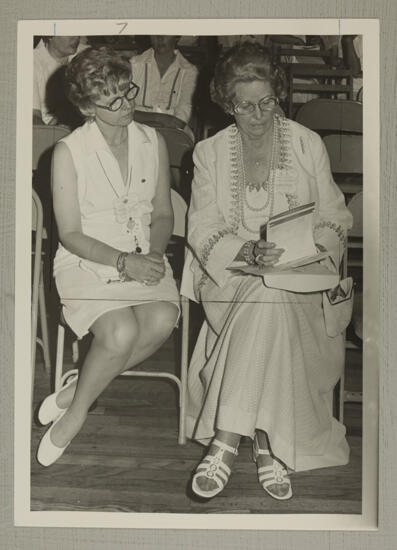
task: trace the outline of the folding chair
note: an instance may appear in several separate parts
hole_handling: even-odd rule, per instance
[[[356,101],[342,100],[314,99],[302,106],[297,114],[296,121],[315,131],[321,135],[329,155],[332,172],[336,182],[344,194],[350,196],[362,190],[362,164],[363,160],[362,123],[362,104]]]
[[[177,386],[179,393],[179,426],[178,443],[182,445],[186,443],[186,430],[185,426],[188,354],[189,316],[189,299],[181,295],[181,333],[180,370],[179,377],[175,374],[167,372],[152,372],[141,370],[126,370],[119,376],[159,378],[166,378],[173,381]],[[171,197],[174,214],[174,226],[172,236],[182,239],[182,248],[184,251],[187,206],[184,200],[175,190],[171,190]],[[57,352],[55,374],[55,391],[61,388],[69,376],[78,372],[78,369],[72,369],[62,374],[63,368],[64,342],[66,324],[62,318],[58,326]],[[77,339],[73,344],[73,362],[77,364],[78,358],[78,352]]]
[[[362,273],[363,265],[363,192],[359,192],[352,197],[348,204],[348,207],[353,217],[353,225],[348,234],[346,257],[346,276],[348,268],[359,269]],[[356,292],[354,303],[352,320],[353,328],[355,334],[361,341],[363,338],[363,299],[362,294]]]
[[[296,117],[297,122],[318,133],[323,136],[327,134],[342,133],[362,134],[362,104],[356,101],[335,99],[313,99],[300,107]]]
[[[359,192],[353,196],[347,205],[353,216],[353,227],[348,231],[347,246],[342,264],[342,274],[345,278],[349,273],[349,268],[358,268],[362,269],[363,263],[362,259],[363,239],[363,193]],[[345,367],[339,383],[339,419],[343,423],[344,413],[344,403],[349,402],[362,403],[362,392],[345,390]],[[363,315],[363,299],[362,294],[355,293],[353,307],[353,311],[351,323],[354,333],[361,341],[363,337],[362,331]],[[360,349],[352,340],[348,340],[345,333],[345,349]],[[361,251],[360,255],[352,260],[350,252],[353,251]]]
[[[31,346],[32,390],[32,400],[33,398],[34,379],[36,356],[36,346],[38,342],[41,347],[43,352],[45,370],[50,374],[50,356],[46,307],[43,282],[42,238],[46,236],[43,226],[43,211],[41,202],[36,192],[32,189],[32,234],[34,238],[33,251],[33,278],[31,308]],[[40,325],[42,338],[37,338],[38,318],[40,318]]]
[[[39,162],[46,153],[50,156],[52,149],[56,142],[70,133],[70,131],[66,126],[46,125],[33,125],[33,146],[32,165],[34,170],[38,169]]]
[[[354,195],[362,190],[363,156],[363,141],[361,135],[330,134],[324,137],[323,140],[330,159],[331,169],[335,180],[342,192],[346,195]]]
[[[33,273],[31,315],[31,339],[32,395],[33,399],[35,365],[36,357],[36,343],[42,347],[45,370],[49,374],[51,369],[47,314],[44,287],[44,266],[42,246],[43,239],[47,239],[47,232],[43,220],[44,215],[42,202],[37,192],[33,188],[32,193],[32,234],[34,238],[32,251],[33,255]],[[70,131],[66,128],[57,126],[33,125],[33,134],[32,169],[34,175],[37,175],[39,164],[42,164],[43,158],[51,156],[52,147],[58,140]],[[45,167],[46,175],[41,172],[40,177],[50,182],[50,163]],[[40,319],[41,338],[37,338],[38,323]],[[50,194],[50,188],[47,193]]]

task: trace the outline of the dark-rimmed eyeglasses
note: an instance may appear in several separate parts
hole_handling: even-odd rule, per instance
[[[124,95],[120,97],[115,97],[109,105],[102,105],[94,103],[93,104],[98,107],[105,109],[112,112],[116,112],[122,107],[124,99],[131,101],[137,97],[140,87],[134,83],[131,83],[131,85]]]
[[[244,100],[236,104],[237,105],[232,104],[234,113],[239,114],[250,114],[255,111],[255,107],[258,106],[261,112],[264,112],[268,110],[271,110],[278,105],[278,98],[274,96],[266,96],[256,103],[249,101]]]

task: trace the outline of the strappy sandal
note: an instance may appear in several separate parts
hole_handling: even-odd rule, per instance
[[[257,467],[258,477],[259,481],[262,487],[269,495],[278,500],[286,500],[292,498],[292,489],[290,480],[286,469],[284,465],[274,458],[272,464],[268,466]],[[253,459],[256,464],[259,455],[265,455],[272,456],[269,449],[261,449],[258,442],[256,434],[253,443]],[[288,490],[285,495],[281,496],[269,490],[269,486],[274,485],[283,485],[288,484]]]
[[[212,498],[221,492],[228,482],[231,472],[229,466],[223,462],[223,455],[225,451],[227,451],[237,456],[238,452],[237,448],[229,446],[229,445],[219,440],[215,439],[211,442],[219,448],[214,455],[207,454],[200,464],[198,466],[192,481],[192,489],[198,496],[206,498]],[[217,485],[217,487],[211,490],[206,491],[200,488],[196,481],[201,478],[214,481]]]

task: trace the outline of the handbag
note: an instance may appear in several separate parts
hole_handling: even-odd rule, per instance
[[[323,307],[326,332],[329,337],[335,337],[342,333],[346,329],[350,322],[352,316],[354,293],[354,285],[352,277],[347,277],[339,282],[338,286],[323,293]]]

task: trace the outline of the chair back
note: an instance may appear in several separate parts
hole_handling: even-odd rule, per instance
[[[173,189],[171,189],[171,200],[174,216],[174,226],[172,234],[179,237],[185,238],[186,230],[186,225],[187,205],[181,195]]]
[[[173,187],[183,194],[185,199],[189,201],[190,195],[190,187],[193,175],[193,166],[192,155],[194,144],[192,140],[184,130],[177,128],[169,128],[164,127],[156,129],[164,138],[167,146]]]
[[[351,213],[353,217],[353,225],[349,232],[349,236],[358,238],[363,237],[363,192],[357,192],[352,198],[349,202],[347,206]]]
[[[338,133],[342,132],[362,134],[362,103],[349,100],[327,99],[314,99],[301,106],[296,117],[297,122],[323,135],[330,133]]]
[[[36,349],[36,340],[38,316],[39,296],[39,288],[41,264],[43,225],[43,211],[40,199],[36,192],[32,189],[32,230],[34,235],[33,262],[31,309],[31,358],[32,372],[34,372]],[[32,393],[33,391],[33,379],[32,381]]]
[[[39,233],[42,231],[43,225],[43,210],[41,202],[39,197],[36,192],[32,189],[32,231]]]
[[[333,134],[324,136],[323,140],[330,158],[331,170],[333,174],[362,174],[363,170],[363,141],[361,135],[337,134]]]
[[[186,153],[192,151],[194,144],[192,140],[184,130],[177,128],[169,128],[163,127],[158,129],[159,133],[163,136],[166,142],[168,150],[170,165],[172,167],[176,167],[180,168],[183,164],[183,159]]]
[[[66,127],[62,126],[42,125],[33,125],[33,140],[32,163],[32,170],[36,170],[38,168],[39,162],[43,154],[48,151],[48,155],[56,142],[70,133],[70,130]]]

